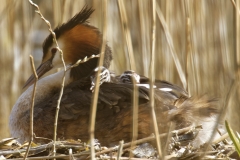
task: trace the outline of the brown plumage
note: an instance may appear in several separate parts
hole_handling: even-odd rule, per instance
[[[74,68],[66,73],[66,82],[60,108],[57,134],[58,138],[67,139],[72,138],[87,141],[89,137],[88,131],[90,108],[92,96],[90,74],[93,69],[97,67],[98,58],[95,58]],[[116,145],[122,138],[126,142],[131,140],[132,124],[132,104],[133,84],[127,83],[109,82],[111,83],[104,83],[100,86],[96,121],[95,136],[104,145]],[[155,109],[157,116],[158,126],[161,133],[168,130],[168,122],[172,121],[176,123],[177,128],[191,125],[195,123],[200,119],[201,121],[215,113],[216,109],[212,102],[204,98],[189,98],[187,92],[180,87],[164,81],[156,80],[155,87]],[[68,22],[55,29],[57,39],[64,54],[64,58],[67,65],[74,64],[77,60],[99,53],[102,41],[102,37],[99,31],[94,27],[86,23],[93,10],[86,7]],[[34,133],[40,137],[53,138],[53,131],[55,112],[61,84],[62,71],[39,80],[38,84],[34,110]],[[26,86],[30,86],[20,97],[14,106],[10,116],[10,131],[12,136],[20,138],[22,142],[29,139],[29,110],[31,103],[32,88],[33,76],[27,82]],[[151,110],[149,106],[149,89],[143,86],[139,86],[139,101],[138,138],[142,138],[148,136],[153,132]],[[40,77],[50,69],[61,66],[61,61],[55,46],[52,41],[52,37],[50,34],[45,41],[43,47],[43,58],[42,63],[37,70]],[[110,48],[106,45],[104,65],[108,69],[112,57]],[[141,76],[139,85],[144,85],[148,83],[148,78]]]
[[[100,141],[102,145],[116,145],[122,138],[126,142],[131,141],[132,123],[132,113],[131,100],[133,89],[131,84],[103,83],[100,88],[97,115],[96,120],[95,137]],[[83,141],[88,141],[89,136],[88,131],[90,109],[92,92],[89,90],[90,86],[90,80],[83,79],[76,81],[65,87],[59,115],[58,128],[58,137],[62,139],[80,139]],[[204,117],[209,116],[215,112],[215,108],[211,102],[204,98],[196,99],[184,97],[181,98],[166,92],[158,90],[155,90],[156,113],[160,132],[163,133],[168,130],[168,122],[172,121],[176,123],[177,129],[191,125]],[[59,89],[57,89],[52,92],[53,97],[47,97],[40,103],[35,105],[34,114],[34,132],[37,136],[46,137],[51,139],[53,136],[53,131],[54,117],[59,93]],[[149,104],[149,90],[144,87],[139,87],[139,105],[138,138],[143,138],[148,136],[153,132],[151,110]],[[29,110],[23,113],[24,121],[29,120]]]

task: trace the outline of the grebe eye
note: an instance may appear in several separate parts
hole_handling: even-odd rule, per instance
[[[58,51],[57,50],[56,48],[52,48],[51,51],[52,54],[54,54]]]

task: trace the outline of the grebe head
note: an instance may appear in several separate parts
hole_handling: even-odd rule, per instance
[[[54,29],[55,35],[60,48],[63,52],[63,57],[66,65],[75,64],[79,59],[83,59],[90,56],[99,54],[101,48],[102,40],[102,35],[99,30],[95,27],[88,24],[88,20],[90,16],[94,10],[91,8],[84,7],[82,10],[67,22],[59,26]],[[36,71],[39,78],[52,69],[56,68],[63,67],[63,64],[61,58],[60,53],[56,47],[52,34],[50,34],[45,40],[43,44],[43,54],[42,61],[40,65]],[[70,76],[72,78],[75,80],[86,76],[93,70],[97,67],[98,58],[96,57],[71,69]],[[108,68],[112,59],[112,55],[110,47],[106,45],[104,62],[103,66]],[[23,87],[25,88],[33,84],[34,80],[34,75],[31,75]]]

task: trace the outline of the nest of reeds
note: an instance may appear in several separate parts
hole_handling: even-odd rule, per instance
[[[239,159],[238,155],[232,142],[229,138],[228,133],[222,135],[218,132],[219,137],[210,143],[205,143],[196,147],[193,146],[192,143],[200,130],[204,129],[201,125],[194,127],[193,126],[185,128],[179,130],[175,130],[169,133],[161,134],[158,136],[161,138],[168,138],[168,142],[166,144],[163,148],[163,152],[161,156],[164,155],[165,159],[169,160],[176,159],[220,159],[224,160],[227,159]],[[46,138],[47,143],[41,144],[32,142],[32,143],[28,152],[27,150],[29,143],[20,144],[16,138],[7,138],[0,141],[0,151],[1,159],[21,159],[25,157],[30,160],[37,159],[91,159],[90,145],[85,142],[81,142],[81,140],[61,140],[55,142],[56,152],[54,156],[53,149],[54,141],[48,140]],[[101,146],[101,142],[95,139],[94,147],[96,159],[106,160],[107,159],[129,159],[129,157],[136,159],[159,159],[160,157],[154,145],[155,136],[151,134],[151,136],[131,142],[126,142],[120,141],[118,146],[108,148],[107,146]],[[41,137],[35,137],[36,140]]]

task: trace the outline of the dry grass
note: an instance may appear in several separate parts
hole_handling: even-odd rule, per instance
[[[157,3],[166,23],[161,22],[157,15],[156,20],[155,75],[157,79],[161,79],[185,86],[183,78],[186,78],[186,87],[191,95],[196,95],[206,94],[219,98],[222,105],[223,106],[225,100],[232,82],[235,82],[229,98],[228,107],[225,114],[234,130],[240,131],[240,120],[239,116],[240,104],[239,72],[240,60],[240,16],[233,5],[232,0],[203,0],[199,1],[187,0],[159,0]],[[27,1],[19,0],[2,0],[0,7],[0,61],[1,65],[0,70],[1,75],[0,78],[1,85],[0,90],[0,139],[4,138],[9,136],[8,125],[8,119],[11,108],[22,91],[23,84],[31,73],[31,69],[29,61],[29,54],[34,55],[37,66],[41,59],[41,44],[48,34],[46,26]],[[125,0],[124,3],[127,15],[133,50],[134,58],[136,64],[136,72],[143,75],[149,76],[149,70],[152,41],[151,37],[152,31],[151,5],[150,1],[135,0],[131,1]],[[33,2],[38,4],[44,16],[55,26],[65,21],[81,10],[86,3],[96,9],[91,18],[90,23],[102,30],[102,19],[101,2],[97,0],[88,1],[70,0],[61,0],[43,1],[37,0]],[[107,40],[112,49],[114,56],[111,68],[118,74],[122,73],[125,69],[130,69],[130,63],[125,43],[125,36],[121,26],[120,16],[116,0],[108,0],[108,23]],[[240,2],[236,1],[236,7],[240,8]]]

